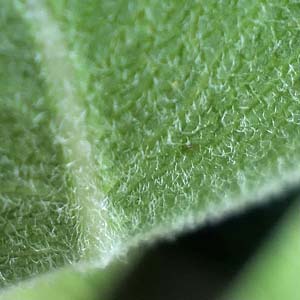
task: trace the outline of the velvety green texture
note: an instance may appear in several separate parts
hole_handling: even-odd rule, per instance
[[[54,142],[51,130],[53,115],[47,104],[46,87],[40,76],[40,69],[35,60],[36,51],[33,47],[34,43],[27,25],[14,9],[12,1],[1,1],[0,26],[0,169],[0,281],[1,285],[43,272],[55,267],[67,264],[78,259],[78,247],[79,231],[74,229],[80,226],[76,219],[78,213],[68,191],[72,186],[72,181],[65,166],[61,147]]]
[[[0,231],[0,285],[16,282],[70,263],[88,268],[92,265],[104,266],[143,241],[153,242],[157,237],[169,236],[238,211],[251,204],[266,199],[268,194],[280,192],[285,186],[298,184],[300,139],[299,82],[299,53],[300,35],[299,26],[300,4],[290,1],[158,1],[90,0],[18,1],[2,0],[0,16]]]

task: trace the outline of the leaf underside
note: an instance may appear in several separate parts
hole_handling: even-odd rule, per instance
[[[5,285],[72,263],[104,265],[142,241],[149,241],[217,219],[257,201],[263,201],[267,194],[278,192],[287,186],[297,184],[299,177],[300,122],[299,101],[299,54],[300,34],[298,20],[300,4],[284,1],[186,1],[182,2],[149,0],[137,1],[79,1],[13,1],[5,0],[1,2],[0,23],[0,284]]]

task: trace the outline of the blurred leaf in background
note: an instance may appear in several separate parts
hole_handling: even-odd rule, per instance
[[[299,282],[300,262],[299,258],[300,250],[300,236],[299,232],[300,228],[299,207],[299,202],[286,214],[284,219],[276,229],[270,239],[256,256],[250,261],[231,288],[228,293],[225,299],[237,300],[240,299],[246,300],[255,299],[259,300],[268,299],[278,300],[281,299],[300,299],[299,286]]]

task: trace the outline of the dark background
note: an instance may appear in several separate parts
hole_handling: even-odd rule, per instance
[[[238,215],[232,216],[216,224],[209,224],[195,231],[178,236],[175,241],[161,241],[146,250],[146,253],[128,276],[123,280],[113,296],[112,300],[202,300],[213,300],[218,298],[233,279],[270,233],[289,207],[297,198],[300,193],[300,189],[292,189],[285,192],[280,196],[270,200],[264,204],[250,208]]]

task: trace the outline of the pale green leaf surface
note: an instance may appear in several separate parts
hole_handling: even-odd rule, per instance
[[[88,300],[109,299],[115,287],[122,276],[123,273],[128,267],[124,265],[110,265],[110,267],[103,270],[91,270],[88,272],[80,272],[73,268],[68,267],[55,272],[40,276],[29,281],[22,282],[10,288],[4,289],[0,294],[0,300],[40,300],[41,298],[45,300],[50,300],[54,299],[59,300]]]
[[[1,0],[0,26],[0,66],[0,227],[1,237],[0,275],[2,284],[14,282],[71,263],[104,265],[143,240],[150,241],[159,236],[169,236],[178,231],[194,227],[238,210],[256,201],[262,201],[267,194],[279,192],[284,187],[298,183],[299,176],[300,122],[299,99],[299,57],[300,29],[298,21],[300,4],[287,1],[187,1],[65,1],[17,1]]]
[[[1,285],[11,281],[15,281],[77,260],[78,252],[79,230],[73,230],[80,226],[77,217],[80,213],[68,192],[72,185],[72,180],[64,162],[62,149],[54,140],[52,130],[54,115],[47,102],[45,83],[39,76],[40,70],[35,62],[36,52],[33,47],[34,42],[26,26],[14,9],[12,1],[1,1],[0,30],[0,123],[0,277]]]

